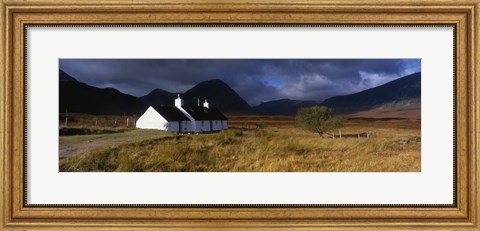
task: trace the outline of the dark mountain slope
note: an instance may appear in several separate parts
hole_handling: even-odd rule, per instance
[[[183,100],[185,105],[203,105],[205,98],[213,108],[214,106],[224,113],[241,114],[250,114],[254,112],[245,100],[244,100],[231,88],[227,84],[220,80],[208,80],[200,83],[185,92],[180,94]],[[160,89],[156,89],[141,98],[144,103],[148,105],[174,105],[174,99],[178,97],[178,93],[173,93]]]
[[[247,102],[242,98],[231,88],[227,84],[220,80],[216,79],[202,82],[198,84],[183,94],[181,95],[184,99],[186,104],[197,105],[198,103],[202,104],[206,98],[212,106],[217,108],[224,113],[241,114],[250,114],[254,113],[254,112]]]
[[[421,73],[415,73],[387,83],[383,85],[350,95],[336,96],[325,100],[320,104],[328,107],[333,108],[336,113],[342,114],[346,114],[358,112],[380,107],[387,105],[394,106],[400,106],[404,104],[406,105],[419,102],[421,97]]]
[[[146,107],[142,101],[136,97],[125,94],[113,88],[99,88],[87,85],[87,84],[76,81],[75,79],[64,72],[60,70],[59,93],[59,112],[83,113],[101,115],[124,115],[122,114],[130,115],[134,114],[139,115],[145,111]]]
[[[59,70],[59,79],[62,83],[62,81],[67,82],[78,82],[77,80],[62,70]]]
[[[162,105],[171,106],[175,105],[174,104],[174,99],[176,98],[176,94],[160,89],[157,88],[146,95],[139,98],[147,105],[160,106]]]

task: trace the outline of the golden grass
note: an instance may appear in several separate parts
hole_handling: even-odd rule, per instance
[[[316,134],[290,126],[268,126],[264,129],[253,129],[249,130],[231,129],[211,134],[172,135],[160,138],[146,139],[141,141],[118,144],[71,156],[60,160],[60,171],[119,171],[123,172],[136,171],[175,172],[329,172],[403,172],[420,171],[420,138],[419,121],[400,120],[386,121],[381,121],[380,125],[374,121],[353,120],[348,122],[342,130],[343,138],[329,139],[320,137]],[[360,131],[372,131],[376,134],[369,138],[357,138],[356,134]]]

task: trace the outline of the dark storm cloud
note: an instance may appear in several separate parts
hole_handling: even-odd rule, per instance
[[[420,71],[420,59],[415,59],[61,59],[59,62],[60,68],[82,82],[99,87],[113,87],[125,93],[137,96],[147,95],[153,89],[158,88],[173,92],[183,92],[203,81],[213,79],[221,79],[234,89],[240,96],[253,106],[265,101],[284,98],[321,101],[331,96],[349,94],[377,86],[403,76]]]

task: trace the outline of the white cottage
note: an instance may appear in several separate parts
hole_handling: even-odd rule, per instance
[[[197,133],[219,131],[228,128],[228,120],[217,108],[210,108],[209,104],[206,99],[203,106],[197,106],[185,105],[179,95],[177,99],[175,99],[175,107],[167,106],[151,107],[141,116],[137,122],[137,128],[166,130],[176,132],[195,132]]]
[[[164,106],[154,107],[150,106],[142,116],[137,120],[136,125],[137,128],[147,129],[151,129],[166,130],[174,132],[189,132],[193,131],[190,128],[192,127],[190,119],[181,112],[178,108],[170,106]]]

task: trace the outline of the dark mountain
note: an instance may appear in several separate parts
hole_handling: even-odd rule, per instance
[[[265,102],[263,102],[259,105],[252,108],[258,112],[258,113],[268,115],[295,115],[298,109],[304,107],[311,107],[319,104],[318,102],[312,101],[293,100],[289,99],[279,99],[281,100],[276,100]]]
[[[139,98],[125,94],[113,88],[99,88],[87,85],[87,84],[76,81],[73,77],[62,71],[60,71],[59,92],[59,112],[83,113],[101,115],[124,115],[122,114],[131,115],[133,114],[140,115],[147,109],[145,105]]]
[[[254,112],[247,102],[242,98],[229,86],[221,80],[216,79],[202,82],[198,84],[183,94],[181,95],[185,100],[185,104],[197,105],[198,102],[203,103],[206,98],[210,104],[225,113],[242,114],[250,114],[254,113]]]
[[[64,81],[65,82],[78,82],[77,80],[62,70],[59,70],[59,78],[60,82]]]
[[[220,80],[210,80],[199,83],[184,93],[180,94],[183,100],[185,105],[203,105],[205,98],[213,108],[214,106],[224,113],[241,114],[251,114],[255,112],[252,109],[245,100],[244,100],[231,88],[227,84]],[[178,97],[176,93],[172,93],[160,89],[156,89],[141,98],[146,105],[174,105],[174,99]]]
[[[383,107],[398,107],[404,105],[409,105],[419,103],[421,96],[421,73],[416,73],[394,80],[383,85],[359,92],[354,94],[341,96],[337,96],[327,99],[320,104],[334,109],[335,113],[344,114],[348,114]]]
[[[173,106],[174,104],[174,99],[176,98],[176,94],[160,89],[157,88],[146,95],[139,98],[147,105],[158,106],[164,105],[169,106]]]
[[[141,115],[148,106],[174,105],[174,100],[178,95],[161,89],[156,89],[144,96],[139,98],[125,94],[113,88],[98,88],[79,82],[74,78],[63,71],[59,69],[60,99],[60,112],[74,112],[92,114],[106,114],[113,115],[134,114]],[[211,80],[200,83],[181,95],[186,105],[193,105],[202,104],[207,99],[211,106],[217,108],[224,113],[243,114],[247,113],[250,114],[255,113],[252,109],[237,93],[221,80]]]
[[[113,88],[98,88],[79,82],[74,78],[60,69],[59,73],[60,97],[60,112],[74,112],[92,114],[106,114],[113,115],[134,114],[141,115],[148,106],[173,105],[177,94],[160,89],[156,89],[141,98],[125,94]],[[377,87],[353,94],[342,96],[336,96],[325,100],[320,104],[334,109],[337,114],[349,114],[356,113],[360,116],[367,114],[378,114],[378,108],[382,109],[382,113],[389,113],[393,110],[402,111],[405,105],[413,109],[411,115],[419,109],[421,86],[421,73],[416,73],[398,79]],[[294,115],[299,108],[319,105],[314,101],[307,101],[284,99],[266,102],[252,108],[231,88],[221,80],[209,80],[198,84],[181,95],[186,105],[202,105],[206,98],[211,106],[217,108],[224,113],[239,114],[255,114],[259,113],[270,115]],[[362,114],[358,112],[366,112]]]

